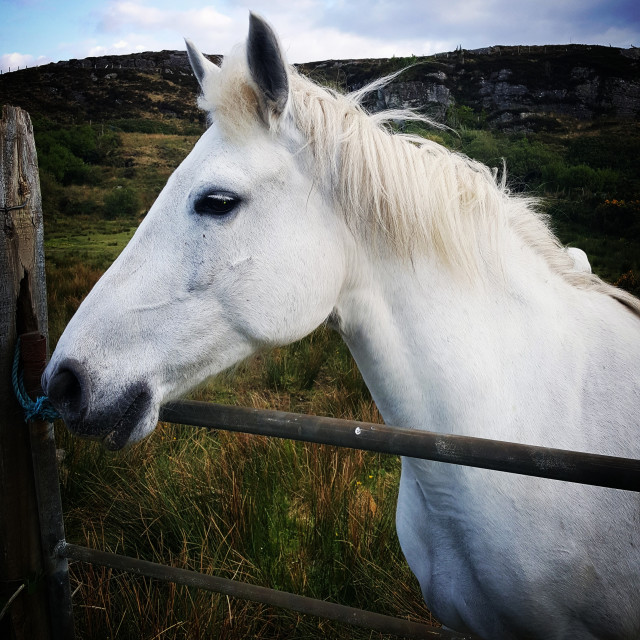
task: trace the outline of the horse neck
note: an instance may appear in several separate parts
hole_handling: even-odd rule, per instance
[[[399,259],[361,259],[337,309],[340,332],[351,351],[382,415],[388,424],[489,437],[506,437],[495,417],[500,402],[508,402],[513,388],[508,378],[519,365],[514,362],[514,352],[522,359],[522,366],[555,350],[558,327],[551,331],[554,319],[543,317],[560,304],[560,295],[536,286],[527,270],[544,269],[531,251],[527,267],[510,271],[508,284],[496,277],[473,283],[435,260],[414,257],[410,265]],[[534,317],[531,310],[537,308],[541,312]]]

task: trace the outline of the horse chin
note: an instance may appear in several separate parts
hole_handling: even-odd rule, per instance
[[[152,432],[157,424],[159,409],[148,392],[142,390],[133,400],[125,412],[115,425],[102,439],[102,443],[105,448],[112,451],[119,450],[140,440]]]

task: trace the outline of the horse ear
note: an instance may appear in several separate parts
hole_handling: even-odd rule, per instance
[[[210,74],[219,72],[219,67],[207,59],[195,46],[190,40],[185,39],[189,61],[193,71],[201,87],[204,92],[204,82],[206,77]]]
[[[289,95],[289,83],[287,65],[278,38],[268,23],[254,13],[250,13],[249,35],[247,45],[247,57],[250,74],[261,95],[263,104],[271,115],[278,117],[285,111]]]

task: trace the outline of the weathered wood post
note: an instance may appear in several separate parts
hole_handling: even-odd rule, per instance
[[[25,345],[39,353],[40,364],[32,362],[25,369],[25,384],[30,394],[38,395],[40,370],[46,357],[47,309],[44,264],[43,221],[36,151],[29,114],[18,108],[4,106],[0,123],[0,213],[2,224],[2,237],[0,241],[0,615],[0,637],[15,640],[65,640],[74,636],[67,562],[56,555],[55,546],[64,536],[53,431],[51,423],[36,419],[26,424],[23,410],[15,399],[11,374],[17,337],[22,335]]]

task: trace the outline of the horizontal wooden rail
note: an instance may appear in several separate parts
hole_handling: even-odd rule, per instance
[[[439,434],[427,431],[284,412],[261,410],[191,401],[181,401],[165,405],[161,410],[160,419],[164,421],[214,429],[221,429],[367,450],[565,481],[640,492],[640,460],[621,458],[471,437]]]
[[[57,550],[58,555],[68,559],[107,567],[125,572],[180,584],[190,587],[201,588],[234,597],[284,608],[306,614],[324,618],[388,634],[417,639],[462,640],[473,640],[475,636],[461,634],[414,622],[307,597],[187,570],[66,543],[61,543]]]

